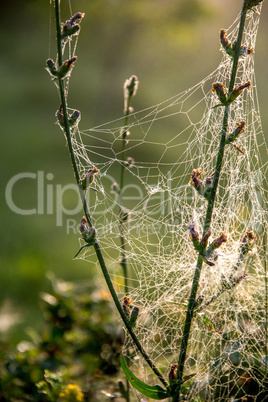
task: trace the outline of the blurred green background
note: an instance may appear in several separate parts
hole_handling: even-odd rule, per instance
[[[38,301],[40,291],[49,291],[51,287],[46,273],[51,271],[65,280],[88,281],[101,275],[86,262],[72,260],[78,246],[78,234],[68,233],[65,226],[56,226],[56,214],[35,214],[23,216],[12,211],[5,201],[5,189],[11,178],[20,173],[29,172],[34,175],[44,171],[44,196],[46,196],[46,185],[66,185],[73,182],[73,175],[65,142],[61,132],[55,124],[55,113],[60,100],[45,68],[45,60],[50,57],[55,59],[55,35],[53,6],[46,0],[1,3],[1,105],[1,161],[2,165],[1,184],[1,216],[0,327],[1,337],[16,342],[23,338],[25,328],[32,326],[38,329],[43,324]],[[81,128],[85,129],[121,116],[123,109],[123,84],[126,78],[136,73],[140,82],[138,94],[135,99],[135,111],[158,103],[194,85],[216,68],[221,58],[218,34],[220,28],[228,28],[239,13],[242,1],[223,0],[77,0],[70,2],[74,12],[85,12],[77,52],[78,59],[72,75],[69,94],[69,106],[80,110],[82,114]],[[268,116],[266,112],[268,105],[268,49],[267,45],[268,29],[268,5],[264,2],[256,49],[255,60],[259,99],[264,133],[268,128]],[[20,208],[31,209],[37,206],[37,180],[29,178],[20,181],[14,186],[13,199]],[[62,21],[70,18],[69,1],[62,0]],[[76,197],[64,200],[65,207],[73,208],[76,204]],[[81,212],[73,217],[79,221]],[[53,205],[54,211],[56,201],[54,193]]]

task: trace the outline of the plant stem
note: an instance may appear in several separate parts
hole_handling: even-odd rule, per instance
[[[94,246],[95,252],[107,285],[108,287],[114,302],[126,328],[137,348],[147,363],[161,382],[167,387],[167,382],[145,351],[133,330],[125,314],[118,298],[105,263],[99,244],[96,240]],[[71,137],[71,133],[68,120],[67,105],[66,96],[64,88],[64,83],[62,79],[58,79],[58,82],[62,107],[64,128],[67,140],[68,147],[74,172],[76,181],[79,188],[79,192],[85,215],[88,222],[92,227],[92,219],[89,211],[85,194],[80,185],[80,177],[74,153]],[[59,6],[60,0],[55,0],[55,10],[56,26],[57,38],[58,60],[59,66],[61,66],[63,58],[62,51],[61,27],[60,8]]]
[[[122,216],[124,204],[123,201],[123,191],[124,183],[125,167],[124,163],[126,159],[125,158],[125,149],[126,141],[129,110],[131,96],[128,96],[127,107],[125,113],[124,128],[122,134],[122,161],[120,174],[119,197],[119,212],[121,217],[120,220],[120,228],[121,250],[121,264],[123,271],[125,294],[127,296],[129,292],[128,277],[127,256],[126,254],[125,231],[125,226],[124,221]],[[128,380],[126,378],[126,402],[130,402],[130,385]],[[126,354],[129,358],[129,350],[127,350]]]
[[[267,360],[268,352],[268,280],[267,261],[268,257],[267,242],[267,221],[264,226],[263,244],[264,260],[264,265],[265,285],[265,352],[266,358]],[[268,365],[266,361],[266,376],[268,373]]]
[[[205,248],[199,252],[190,295],[189,299],[187,312],[184,327],[182,340],[178,364],[177,377],[178,384],[173,397],[173,402],[176,402],[180,400],[180,391],[183,375],[185,361],[192,320],[194,315],[194,309],[195,303],[203,261],[201,253],[203,253],[205,249]],[[225,107],[222,126],[221,137],[214,176],[212,190],[208,203],[203,231],[203,237],[209,229],[211,224],[212,217],[219,180],[224,154],[225,142],[228,125],[229,111],[229,105]],[[236,76],[240,51],[246,16],[246,0],[244,0],[241,12],[239,30],[237,40],[236,52],[234,56],[230,80],[229,87],[229,94],[233,89]]]
[[[123,269],[124,282],[125,286],[125,292],[126,296],[129,293],[128,278],[127,260],[126,253],[126,246],[124,232],[125,234],[125,227],[124,221],[122,217],[124,203],[123,205],[123,189],[124,185],[125,167],[124,163],[125,161],[125,150],[127,130],[128,119],[129,113],[129,109],[131,96],[128,97],[127,107],[125,112],[125,116],[124,127],[122,134],[122,162],[120,175],[119,198],[119,207],[121,216],[120,221],[120,228],[121,250],[121,257],[122,255],[121,265]]]

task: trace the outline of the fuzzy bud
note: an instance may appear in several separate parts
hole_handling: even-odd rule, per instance
[[[224,84],[217,82],[212,84],[212,94],[216,94],[218,97],[221,103],[224,104],[227,100],[227,95],[228,91]]]
[[[211,235],[211,231],[209,229],[204,235],[201,241],[202,242],[200,242],[203,247],[206,247],[207,245],[208,240]]]
[[[176,373],[178,366],[178,364],[171,364],[170,369],[168,374],[168,378],[171,385],[172,384],[176,381],[177,377]]]
[[[250,47],[243,45],[242,45],[240,49],[240,56],[243,56],[241,57],[245,56],[250,55],[254,53],[254,50]]]
[[[245,131],[246,123],[244,121],[240,121],[242,122],[236,123],[236,128],[231,134],[227,136],[226,140],[226,144],[229,144],[233,142],[239,135]]]
[[[205,172],[201,171],[197,170],[199,169],[194,169],[192,172],[190,182],[192,182],[194,187],[200,195],[203,195],[204,193],[204,187],[201,181],[200,180],[201,174]]]
[[[193,243],[194,247],[197,252],[201,251],[202,247],[201,243],[199,241],[199,233],[196,231],[195,226],[195,222],[191,221],[190,223],[189,221],[188,229],[190,233],[190,237]]]
[[[91,245],[92,244],[95,242],[95,235],[96,237],[95,228],[93,227],[89,228],[87,224],[87,220],[84,216],[81,220],[80,225],[80,231],[82,235],[84,240],[89,244]]]
[[[133,304],[132,303],[132,301],[130,297],[128,296],[124,296],[122,306],[123,310],[128,318],[130,315],[130,310],[129,305]]]
[[[235,54],[237,45],[237,41],[236,40],[231,43],[231,41],[227,38],[226,33],[227,32],[223,29],[221,29],[220,32],[220,42],[222,46],[226,53],[227,54],[233,59],[233,58]],[[253,49],[247,46],[243,45],[240,48],[240,56],[242,56],[243,57],[248,55],[253,54]]]
[[[77,126],[81,118],[81,113],[77,110],[75,110],[68,118],[69,126],[72,127]],[[59,108],[56,113],[56,115],[57,121],[60,126],[64,127],[64,122],[63,115],[62,104],[60,104]]]
[[[127,94],[127,97],[135,96],[137,92],[138,88],[139,81],[138,80],[137,76],[133,75],[130,78],[125,81],[124,86],[124,91],[126,96]]]
[[[52,76],[57,77],[57,69],[55,64],[53,60],[51,59],[47,59],[46,63],[47,65],[47,71],[49,71],[49,72]]]
[[[241,242],[241,252],[243,255],[244,256],[251,250],[252,250],[256,237],[252,231],[247,231],[244,235],[240,242]]]
[[[232,45],[231,41],[227,38],[226,33],[227,33],[225,29],[221,29],[220,32],[220,42],[222,46],[225,51],[229,56],[233,57],[233,52]]]
[[[227,242],[227,237],[225,233],[222,233],[219,237],[214,240],[209,247],[210,250],[214,250],[220,247],[223,243]]]
[[[89,232],[89,227],[87,225],[87,220],[84,216],[81,220],[80,225],[80,231],[83,237],[87,235]]]
[[[229,104],[233,102],[246,88],[249,90],[251,85],[251,81],[247,81],[247,82],[241,85],[237,85],[234,89],[229,96],[227,100],[227,104]]]
[[[190,222],[189,223],[188,227],[187,227],[190,233],[190,237],[193,242],[199,242],[199,234],[196,230],[195,227],[195,225],[196,227],[195,222],[192,221]]]
[[[95,167],[93,169],[89,169],[88,172],[83,179],[82,179],[80,184],[83,190],[86,190],[91,183],[93,182],[94,178],[94,177],[97,173],[98,175],[99,169]]]
[[[131,97],[136,95],[138,88],[139,82],[137,76],[133,75],[128,79],[126,80],[123,87],[124,95],[124,115],[129,114],[130,110],[130,99]]]
[[[73,68],[74,63],[75,63],[77,59],[76,55],[68,60],[66,60],[58,70],[58,71],[57,75],[59,79],[63,79],[64,78],[70,73],[72,68]]]
[[[83,18],[85,14],[80,12],[77,12],[68,20],[63,24],[63,26],[61,34],[62,39],[63,39],[69,36],[72,36],[79,33],[80,27],[76,22],[80,22]]]
[[[72,127],[77,126],[79,123],[81,118],[81,114],[80,111],[76,110],[69,116],[68,122],[69,120],[69,126]]]
[[[200,306],[201,305],[203,301],[205,296],[203,295],[199,295],[196,300],[197,306]]]
[[[202,254],[205,262],[207,264],[210,266],[214,266],[215,265],[215,261],[217,261],[218,257],[218,255],[216,251],[215,250],[221,246],[221,245],[227,241],[227,237],[224,232],[221,235],[212,242],[204,253]]]

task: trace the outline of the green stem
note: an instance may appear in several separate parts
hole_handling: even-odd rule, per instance
[[[129,95],[128,100],[127,107],[125,112],[125,116],[124,127],[122,134],[122,160],[120,176],[119,197],[119,208],[121,213],[123,209],[123,190],[124,184],[125,168],[124,164],[125,160],[125,152],[126,138],[128,119],[129,114],[130,98],[131,98]],[[126,250],[126,246],[124,232],[125,234],[125,225],[123,220],[121,217],[120,222],[120,228],[121,250],[121,257],[122,255],[121,265],[123,269],[124,282],[125,286],[125,292],[126,296],[129,292],[127,263]]]
[[[194,308],[203,261],[202,254],[204,251],[205,247],[199,253],[188,304],[182,339],[178,364],[177,377],[177,387],[174,393],[173,402],[176,402],[180,400],[180,390],[182,381],[187,349],[190,333],[191,325],[194,314]],[[221,137],[214,176],[211,195],[208,203],[203,232],[203,236],[209,230],[211,223],[220,174],[224,155],[225,142],[228,125],[229,111],[229,106],[225,106],[223,121],[222,126]],[[246,16],[246,0],[244,0],[241,13],[240,20],[236,51],[234,56],[230,80],[229,87],[229,94],[233,89],[236,76],[240,51]]]
[[[116,293],[109,274],[97,240],[94,244],[94,248],[106,282],[114,302],[126,328],[137,348],[160,381],[167,387],[167,382],[154,364],[141,345],[128,320],[124,312]],[[69,151],[74,172],[76,181],[79,188],[79,191],[85,215],[88,222],[92,227],[92,221],[84,191],[80,188],[80,177],[73,149],[71,138],[71,133],[68,120],[67,105],[66,97],[63,80],[59,79],[58,82],[62,107],[64,127]],[[61,27],[60,8],[59,4],[60,0],[55,0],[55,13],[56,21],[57,41],[58,57],[59,65],[62,65],[62,50]]]
[[[123,202],[123,189],[124,185],[125,167],[124,163],[126,159],[125,156],[125,150],[127,131],[128,120],[130,103],[131,96],[128,96],[128,100],[126,109],[125,113],[124,128],[122,134],[122,159],[120,179],[119,196],[120,213],[121,213],[124,205]],[[121,217],[120,226],[121,248],[121,255],[122,257],[121,264],[123,271],[124,280],[125,288],[125,295],[128,295],[129,291],[128,276],[127,257],[126,254],[125,231],[125,225],[123,220]],[[130,400],[130,385],[128,380],[126,380],[126,401],[129,402]],[[127,350],[127,356],[129,356],[129,350]]]
[[[267,222],[264,226],[263,244],[264,260],[264,265],[265,285],[265,353],[267,359],[268,353],[268,280],[267,261],[268,257],[267,242]],[[266,376],[268,373],[268,368],[266,363]]]

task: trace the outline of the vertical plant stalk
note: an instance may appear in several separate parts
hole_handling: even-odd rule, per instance
[[[95,239],[93,246],[107,285],[117,309],[123,321],[125,326],[135,345],[147,363],[154,373],[166,388],[168,386],[167,382],[143,348],[128,320],[125,314],[118,298],[110,277],[98,242]],[[74,153],[71,137],[71,133],[68,118],[66,96],[63,79],[58,78],[58,82],[60,95],[62,105],[63,123],[70,155],[75,177],[79,190],[79,192],[83,208],[88,223],[92,226],[92,219],[89,211],[85,193],[80,185],[80,177]],[[63,61],[61,31],[60,0],[55,0],[55,11],[56,27],[57,39],[58,61],[59,66],[61,66]]]
[[[124,281],[125,295],[128,295],[129,291],[128,278],[127,257],[126,254],[125,231],[125,225],[124,220],[122,216],[124,204],[123,199],[124,175],[125,177],[125,166],[124,164],[126,160],[125,157],[125,150],[127,131],[128,120],[129,112],[130,100],[131,96],[128,96],[127,106],[125,112],[124,128],[122,134],[122,163],[120,173],[119,199],[120,225],[121,252],[121,264],[123,271]]]
[[[264,226],[263,246],[264,258],[264,266],[265,286],[265,352],[266,358],[267,360],[268,358],[268,279],[267,262],[268,258],[267,239],[267,221]],[[266,359],[266,374],[267,376],[268,374],[268,363]]]
[[[203,261],[202,253],[204,252],[206,247],[203,247],[199,253],[196,267],[193,279],[188,305],[184,327],[177,371],[177,384],[178,384],[172,399],[175,402],[179,401],[180,397],[180,390],[182,381],[187,349],[190,333],[191,325],[194,314],[194,309],[195,303]],[[228,121],[230,109],[229,105],[225,106],[222,126],[221,137],[214,176],[213,183],[210,199],[209,199],[208,203],[203,231],[203,237],[210,228],[217,190],[224,154],[226,136],[228,125]],[[240,19],[236,50],[234,56],[228,92],[231,93],[233,89],[235,81],[237,70],[245,22],[247,9],[247,0],[243,0],[243,4]]]
[[[124,219],[122,215],[124,206],[123,195],[124,182],[125,170],[125,163],[126,159],[125,152],[126,141],[128,120],[131,96],[128,95],[126,108],[124,111],[125,117],[124,122],[124,126],[122,134],[122,161],[120,173],[119,196],[119,203],[120,225],[120,229],[121,251],[121,265],[123,270],[124,284],[124,290],[125,296],[129,294],[128,272],[127,259],[126,247],[125,236],[125,226]],[[130,402],[130,385],[128,380],[126,378],[126,402]],[[127,349],[126,354],[129,358],[129,352]]]

